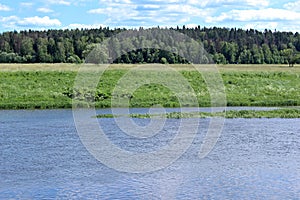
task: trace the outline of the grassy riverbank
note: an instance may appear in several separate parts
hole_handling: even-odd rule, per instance
[[[77,99],[77,103],[82,103],[95,94],[96,100],[96,107],[111,107],[111,100],[114,88],[118,82],[134,65],[114,65],[104,72],[102,76],[96,92],[83,88],[82,90],[73,92],[73,87],[75,78],[81,65],[57,64],[36,64],[20,65],[0,64],[0,109],[36,109],[59,108],[72,108],[72,98],[75,96],[82,98]],[[290,68],[286,66],[256,65],[226,65],[222,66],[218,66],[225,88],[228,106],[300,106],[300,66]],[[180,107],[176,94],[167,88],[157,84],[146,84],[139,88],[132,95],[124,89],[122,96],[130,95],[130,107],[148,107],[159,104],[165,107]],[[179,94],[183,99],[191,95],[195,95],[201,107],[210,106],[210,96],[204,80],[199,72],[186,65],[177,65],[173,68],[178,71],[189,83],[196,93],[192,94]],[[174,81],[166,72],[165,76],[170,82]],[[181,105],[184,106],[196,106],[193,104]],[[144,71],[145,75],[150,71]],[[163,72],[156,72],[161,75]]]

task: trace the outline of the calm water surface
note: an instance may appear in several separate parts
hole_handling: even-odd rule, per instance
[[[226,119],[222,134],[212,152],[205,159],[199,159],[198,154],[205,131],[208,127],[209,119],[201,119],[198,134],[188,151],[179,159],[167,168],[156,172],[139,174],[121,173],[107,167],[91,156],[81,142],[76,131],[71,110],[48,110],[26,111],[0,111],[0,199],[300,199],[300,119]],[[99,119],[99,123],[103,126],[111,140],[122,148],[132,151],[142,152],[152,150],[165,145],[173,139],[178,120],[174,119],[168,120],[165,128],[157,136],[142,140],[137,140],[130,138],[119,130],[113,119]],[[145,119],[135,119],[136,123],[145,125],[150,122]],[[147,112],[147,109],[133,109],[132,112]],[[111,110],[99,110],[98,113],[109,113]]]

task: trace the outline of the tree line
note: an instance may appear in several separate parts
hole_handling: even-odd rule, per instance
[[[170,28],[168,30],[177,31],[186,35],[201,43],[210,56],[202,57],[202,62],[214,62],[220,64],[287,64],[292,65],[296,63],[300,63],[300,33],[272,31],[270,30],[260,31],[252,29],[246,30],[234,28],[219,28],[215,27],[211,28],[201,27],[188,28],[184,27]],[[111,29],[107,27],[95,29],[51,30],[39,31],[28,30],[17,32],[18,31],[5,32],[0,34],[0,63],[81,63],[85,61],[90,52],[106,39],[125,31],[126,29],[117,28]],[[139,49],[128,52],[120,52],[125,48],[129,49],[133,44],[140,44],[146,41],[152,44],[160,43],[177,44],[173,37],[160,36],[165,38],[154,39],[149,37],[148,41],[142,38],[137,38],[133,41],[125,41],[112,40],[113,53],[117,53],[118,57],[111,61],[115,63],[166,63],[175,64],[189,62],[179,53],[166,50],[160,50],[157,48],[149,48]],[[179,44],[179,48],[186,50],[191,55],[196,55],[200,53],[198,49],[193,49],[192,43],[188,48]],[[143,27],[138,30],[130,29],[133,31],[143,31]],[[100,51],[100,56],[106,57],[109,55],[103,55]],[[158,26],[155,30],[162,30]]]

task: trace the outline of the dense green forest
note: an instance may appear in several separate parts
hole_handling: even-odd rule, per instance
[[[232,28],[210,28],[202,27],[188,28],[184,27],[171,28],[168,30],[174,30],[187,35],[203,44],[204,48],[211,56],[208,62],[211,60],[217,63],[222,64],[289,64],[300,63],[300,37],[299,33],[271,31],[272,30],[259,31],[251,29],[247,30]],[[114,29],[100,27],[99,29],[52,30],[38,31],[31,30],[18,32],[16,31],[0,33],[0,63],[80,63],[84,62],[87,55],[95,45],[112,36],[127,30],[118,28]],[[140,49],[127,53],[112,61],[115,63],[168,63],[172,64],[188,62],[180,56],[172,53],[154,49]],[[117,51],[121,48],[120,44],[113,48]],[[176,43],[176,41],[170,41],[170,43]],[[154,29],[160,29],[159,27]]]

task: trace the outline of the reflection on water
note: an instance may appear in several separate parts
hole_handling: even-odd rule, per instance
[[[81,143],[76,131],[71,110],[38,111],[0,111],[0,199],[121,199],[298,199],[300,195],[300,119],[226,119],[225,126],[221,136],[212,152],[204,159],[198,159],[199,148],[203,139],[204,133],[208,126],[209,119],[201,119],[199,132],[192,145],[186,153],[178,160],[167,168],[153,173],[137,174],[121,173],[108,168],[92,157]],[[108,137],[122,148],[132,151],[142,152],[156,149],[167,144],[174,136],[178,122],[174,119],[168,120],[167,126],[159,135],[145,140],[135,140],[120,132],[112,119],[99,119],[99,121],[109,133]],[[139,118],[136,122],[143,125],[149,123]],[[147,109],[137,109],[130,112],[147,112]],[[109,112],[109,110],[99,110],[98,112]]]

